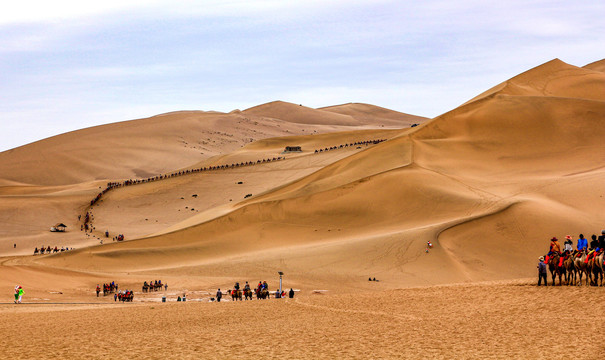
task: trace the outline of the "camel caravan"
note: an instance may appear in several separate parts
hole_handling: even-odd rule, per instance
[[[162,284],[161,280],[153,280],[155,281],[150,281],[149,283],[146,281],[144,282],[142,288],[142,292],[146,293],[152,291],[161,291],[164,286],[164,284]]]
[[[573,249],[573,241],[571,236],[567,234],[562,252],[556,236],[551,239],[550,250],[546,257],[540,257],[540,262],[539,266],[544,273],[540,275],[545,277],[545,270],[546,266],[551,275],[552,281],[552,285],[555,286],[557,276],[559,280],[559,285],[582,285],[603,286],[605,273],[604,259],[605,255],[605,230],[603,230],[600,236],[592,235],[590,244],[589,245],[583,234],[579,235],[576,249]]]
[[[375,145],[380,143],[386,141],[386,139],[376,139],[378,140],[373,140],[361,141],[350,143],[333,146],[315,150],[314,153],[320,153],[338,149],[341,149],[355,146],[364,145]]]
[[[112,190],[117,188],[141,184],[193,174],[211,171],[223,170],[255,165],[263,164],[271,162],[285,160],[285,157],[280,156],[264,159],[260,159],[256,161],[251,161],[203,167],[187,170],[183,170],[167,174],[158,175],[144,179],[130,179],[119,182],[108,182],[106,187],[91,200],[88,208],[90,208],[102,200],[103,195]],[[386,141],[386,139],[374,139],[372,140],[358,141],[314,150],[315,155],[322,152],[362,145],[374,145]],[[81,231],[90,232],[95,228],[91,225],[94,218],[91,213],[87,210],[84,216],[83,222],[81,225]],[[302,152],[301,146],[296,146],[296,152]],[[78,214],[78,222],[83,217]],[[118,242],[124,239],[122,234]]]
[[[248,300],[253,300],[253,295],[255,295],[257,299],[270,299],[270,294],[267,282],[263,281],[262,283],[260,280],[258,284],[253,291],[247,281],[242,291],[240,288],[239,282],[236,282],[233,290],[228,290],[227,293],[231,295],[233,301],[242,301],[243,299]]]
[[[103,292],[103,296],[105,296],[107,295],[115,292],[118,291],[118,285],[113,281],[110,283],[104,283],[102,287]]]
[[[68,251],[71,249],[68,247],[63,247],[59,248],[56,246],[53,248],[50,246],[47,247],[43,246],[39,248],[35,247],[33,255],[35,255],[42,254],[40,255],[47,254],[56,253],[61,252]]]

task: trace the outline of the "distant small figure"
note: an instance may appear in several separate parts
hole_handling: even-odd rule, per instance
[[[371,276],[369,279],[368,277],[368,281],[372,281],[372,280]]]
[[[16,243],[14,243],[14,248],[16,248]]]
[[[167,283],[164,284],[165,291],[167,291],[167,287],[168,287]]]
[[[220,289],[220,287],[217,291],[216,296],[217,302],[220,302],[222,297],[222,293]]]
[[[22,286],[18,285],[16,285],[15,290],[15,303],[19,303],[19,305],[22,301],[22,297],[24,293]]]
[[[180,296],[177,297],[177,302],[181,302],[182,301]]]
[[[545,262],[544,263],[544,258],[542,255],[539,259],[539,263],[537,267],[539,271],[539,275],[538,286],[542,285],[541,284],[542,280],[544,281],[544,286],[547,286],[547,266]]]
[[[117,293],[114,293],[114,302],[118,301],[117,300]]]
[[[96,292],[97,297],[99,297],[100,289],[99,283],[98,285],[97,283]]]
[[[289,292],[289,298],[293,298],[294,296],[294,290],[291,288]]]
[[[375,277],[371,280],[373,281],[377,281]]]

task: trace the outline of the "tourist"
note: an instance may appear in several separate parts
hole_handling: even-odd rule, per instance
[[[22,301],[22,297],[24,293],[22,286],[18,285],[17,285],[15,289],[15,302],[20,304]]]
[[[560,246],[556,237],[551,238],[550,249],[546,257],[546,261],[544,262],[548,263],[550,259],[551,255],[555,254],[559,254],[560,256]]]
[[[544,261],[544,257],[540,257],[538,266],[537,266],[539,274],[538,286],[540,286],[542,281],[543,279],[544,281],[544,286],[547,286],[547,267],[545,262]]]
[[[604,249],[605,247],[605,229],[601,231],[601,235],[598,237],[598,241],[599,245],[597,246],[601,249]]]
[[[97,297],[99,297],[100,289],[99,283],[98,285],[97,283],[96,292]]]
[[[217,301],[218,302],[220,302],[222,297],[222,293],[220,289],[220,287],[217,291],[216,295]]]
[[[599,243],[595,234],[594,233],[591,237],[592,241],[590,243],[590,250],[595,250],[599,247]]]
[[[117,293],[114,293],[114,302],[117,302],[117,297],[118,297]]]
[[[294,296],[294,290],[291,288],[289,292],[289,298],[293,298]]]
[[[573,241],[571,235],[566,235],[566,239],[564,243],[564,252],[568,253],[568,254],[572,252],[573,250]]]
[[[275,297],[276,299],[280,298],[281,292],[280,294],[279,289],[276,289],[275,293]]]
[[[587,248],[587,239],[585,239],[583,234],[580,234],[577,243],[577,250],[579,251],[586,250]]]

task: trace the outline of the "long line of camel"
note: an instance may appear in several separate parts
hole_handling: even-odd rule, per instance
[[[96,195],[96,197],[90,201],[90,205],[86,209],[81,230],[86,232],[93,229],[92,223],[92,218],[89,212],[90,208],[100,201],[105,194],[110,191],[117,188],[147,183],[187,175],[210,171],[230,169],[267,163],[275,161],[285,160],[285,157],[279,156],[260,160],[226,164],[203,167],[175,172],[168,174],[164,174],[158,175],[144,179],[130,179],[119,182],[108,182],[106,188]],[[352,146],[378,144],[387,140],[385,139],[374,139],[372,140],[358,141],[314,150],[313,154],[317,154],[334,150],[347,148]]]

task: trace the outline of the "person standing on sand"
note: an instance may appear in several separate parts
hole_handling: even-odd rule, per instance
[[[17,302],[18,303],[20,304],[22,301],[22,297],[24,293],[24,292],[23,288],[20,286],[18,286],[17,293],[18,297]]]
[[[222,297],[222,293],[220,289],[221,288],[219,288],[216,294],[217,302],[220,302]]]
[[[544,286],[547,286],[547,266],[545,262],[544,261],[544,257],[540,257],[539,259],[539,263],[537,267],[539,271],[539,275],[538,286],[540,286],[543,279],[544,281]]]
[[[97,283],[96,292],[97,297],[99,297],[100,289],[99,283],[98,285]]]
[[[289,292],[289,298],[293,298],[294,296],[294,290],[291,288]]]
[[[18,303],[17,302],[19,295],[19,285],[16,285],[15,288],[14,298],[14,303]]]

